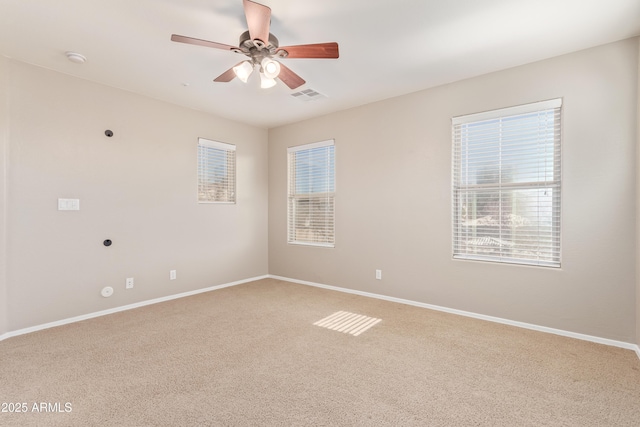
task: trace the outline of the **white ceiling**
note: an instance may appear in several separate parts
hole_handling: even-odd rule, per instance
[[[246,85],[236,79],[229,83],[214,83],[213,79],[239,61],[239,56],[232,52],[172,42],[169,37],[174,33],[236,46],[246,24],[241,0],[0,0],[0,54],[21,61],[253,125],[268,128],[479,75],[635,36],[640,34],[640,0],[257,0],[272,8],[271,30],[282,46],[336,41],[340,47],[340,58],[336,60],[310,59],[283,59],[284,63],[308,82],[298,90],[311,88],[327,97],[306,102],[289,95],[293,92],[281,83],[270,89],[261,89],[256,75]],[[65,56],[66,51],[78,52],[88,57],[86,64],[71,63]]]

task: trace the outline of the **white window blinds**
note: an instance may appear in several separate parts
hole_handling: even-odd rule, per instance
[[[236,149],[235,145],[199,138],[198,143],[198,202],[203,203],[213,203],[217,202],[226,203],[234,203],[236,199],[235,182]]]
[[[453,140],[453,258],[483,260],[556,267],[560,267],[561,179],[561,99],[531,104],[454,118],[452,122]]]
[[[288,243],[334,247],[335,239],[334,227],[335,195],[335,159],[334,140],[288,148]]]

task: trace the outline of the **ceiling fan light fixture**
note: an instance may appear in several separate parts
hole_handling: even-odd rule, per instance
[[[267,77],[264,73],[260,73],[261,81],[261,88],[265,89],[270,88],[276,85],[276,80],[272,78]]]
[[[250,61],[243,61],[243,62],[232,68],[235,74],[242,82],[247,83],[248,80],[253,71],[253,66]]]
[[[279,74],[281,68],[279,62],[276,61],[270,58],[264,58],[261,62],[262,71],[265,76],[270,79],[275,79]]]

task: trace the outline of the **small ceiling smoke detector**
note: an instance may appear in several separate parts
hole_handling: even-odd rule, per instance
[[[73,52],[66,52],[65,54],[69,60],[69,61],[80,64],[86,62],[86,57],[81,54]]]

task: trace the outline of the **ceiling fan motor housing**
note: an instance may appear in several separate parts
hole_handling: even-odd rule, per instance
[[[237,53],[241,53],[249,57],[254,64],[258,64],[265,58],[269,58],[274,57],[283,58],[287,56],[287,52],[282,49],[278,51],[279,43],[278,39],[273,34],[269,33],[269,40],[267,45],[259,39],[253,40],[251,39],[249,31],[244,31],[239,38],[239,47],[232,50]]]

